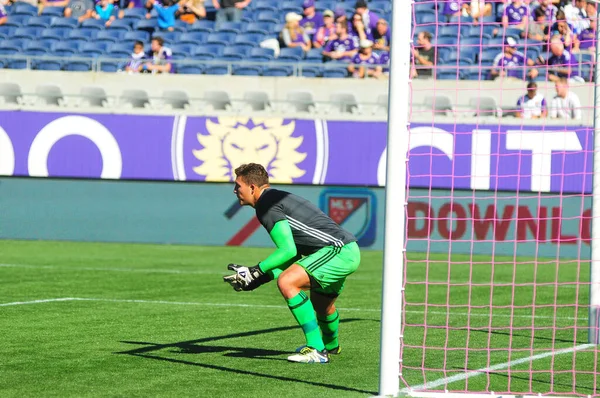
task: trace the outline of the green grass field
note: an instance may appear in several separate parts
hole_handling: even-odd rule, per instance
[[[344,350],[327,365],[303,365],[287,363],[286,358],[304,339],[273,283],[253,292],[235,293],[222,279],[228,262],[253,264],[271,252],[267,249],[217,248],[186,246],[0,241],[0,397],[147,397],[151,396],[328,397],[365,396],[377,393],[381,294],[381,252],[363,251],[362,267],[350,278],[338,303],[342,319],[341,340]],[[470,272],[468,256],[455,256],[449,275],[446,256],[432,256],[427,267],[422,255],[413,255],[407,273],[404,378],[412,387],[515,360],[587,343],[587,286],[576,290],[574,283],[557,286],[554,282],[586,281],[587,269],[578,276],[576,263],[519,264],[516,270],[512,261],[495,264],[493,276],[488,258],[473,258],[477,263]],[[448,384],[450,390],[537,392],[559,391],[596,395],[594,372],[598,372],[597,356],[591,348],[583,347],[579,352],[543,357],[512,366],[510,374],[502,366],[492,375],[480,374]],[[535,314],[528,308],[510,309],[513,292],[518,306],[536,301]],[[447,373],[422,369],[422,363],[429,369],[447,368]],[[583,307],[569,306],[578,298]],[[528,283],[534,280],[540,285],[534,290]],[[488,361],[487,343],[494,349]],[[496,306],[490,318],[490,300]],[[529,366],[536,371],[530,380]],[[451,307],[444,306],[449,296]],[[553,366],[554,379],[548,371]],[[422,346],[433,347],[423,352]]]

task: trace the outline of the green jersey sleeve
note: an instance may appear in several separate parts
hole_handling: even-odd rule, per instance
[[[269,233],[277,248],[277,249],[263,261],[259,263],[259,267],[263,272],[267,272],[273,269],[281,266],[287,263],[292,259],[297,256],[297,249],[293,237],[291,228],[287,220],[280,220],[274,224]]]

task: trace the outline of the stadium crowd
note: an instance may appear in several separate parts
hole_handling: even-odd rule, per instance
[[[69,55],[61,53],[68,46],[74,56],[111,57],[124,57],[124,43],[128,44],[127,53],[128,63],[111,69],[137,73],[200,73],[223,74],[223,63],[234,64],[233,74],[252,74],[273,76],[290,75],[292,71],[291,65],[307,63],[302,74],[328,77],[381,77],[387,74],[388,69],[391,34],[389,23],[384,17],[391,14],[391,0],[369,2],[362,0],[342,2],[303,0],[279,1],[271,0],[211,0],[205,3],[201,0],[22,0],[0,0],[3,4],[0,8],[0,32],[13,47],[0,45],[0,54],[33,56],[44,55]],[[47,41],[47,48],[29,46],[38,38]],[[325,62],[336,67],[330,76],[322,71]],[[26,46],[18,46],[13,39],[30,39]],[[67,61],[56,69],[73,70]],[[105,61],[103,71],[110,71],[111,65]],[[45,64],[34,63],[34,68],[44,69]],[[204,61],[201,65],[192,61]],[[380,8],[370,9],[372,5]]]

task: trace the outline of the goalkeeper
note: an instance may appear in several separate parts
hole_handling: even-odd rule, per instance
[[[329,353],[336,354],[340,352],[338,337],[339,316],[334,303],[343,289],[346,277],[356,271],[360,261],[360,252],[354,236],[342,228],[307,200],[291,193],[271,188],[267,171],[260,164],[250,163],[237,167],[234,192],[237,196],[241,205],[248,205],[255,208],[257,218],[269,233],[277,248],[271,255],[253,267],[231,264],[227,267],[236,273],[223,278],[237,290],[253,290],[265,283],[277,278],[277,285],[295,319],[303,330],[306,340],[306,345],[296,350],[296,354],[288,357],[288,361],[306,363],[329,363]],[[310,298],[306,295],[305,290],[310,290]]]

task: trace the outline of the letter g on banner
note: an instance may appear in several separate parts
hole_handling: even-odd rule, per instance
[[[453,159],[454,151],[454,135],[442,129],[434,127],[415,127],[410,129],[410,138],[409,142],[410,150],[420,147],[432,147],[442,152],[451,160]],[[387,148],[383,152],[378,163],[377,178],[379,186],[384,186],[386,181]]]
[[[14,149],[11,141],[8,135],[4,129],[0,126],[0,175],[13,175],[14,171],[15,163],[15,158]]]
[[[118,144],[111,132],[99,122],[90,118],[82,116],[66,116],[55,120],[46,125],[36,136],[31,145],[28,160],[28,170],[30,176],[41,177],[48,177],[48,167],[47,163],[49,154],[53,146],[62,138],[73,135],[78,135],[86,138],[93,142],[99,150],[102,158],[103,164],[102,170],[100,178],[107,179],[119,179],[122,171],[122,159],[120,149]]]

